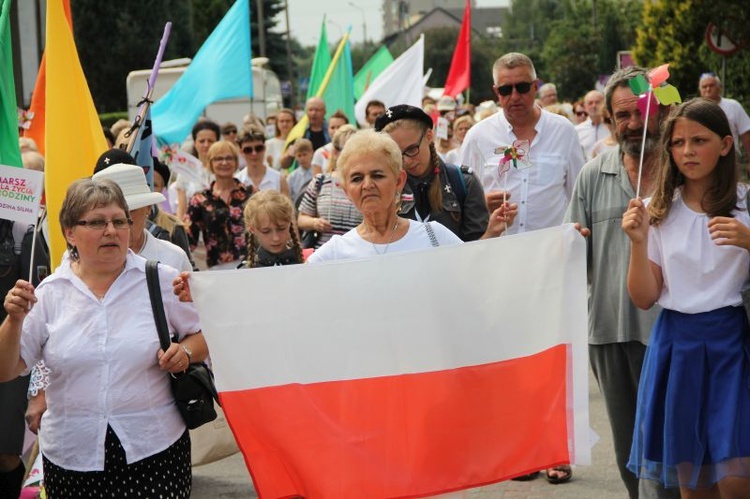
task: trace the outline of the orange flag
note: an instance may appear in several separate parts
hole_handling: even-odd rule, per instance
[[[30,128],[24,131],[23,135],[35,141],[41,154],[45,155],[45,146],[44,142],[45,128],[46,86],[46,50],[40,65],[29,110],[33,115]],[[72,32],[72,19],[70,9],[70,0],[63,0],[63,7],[68,24]]]
[[[46,99],[44,144],[46,161],[45,174],[45,188],[50,229],[50,260],[53,267],[59,264],[67,246],[58,223],[60,209],[68,186],[75,180],[91,175],[97,158],[107,149],[106,141],[78,56],[70,24],[66,22],[63,4],[66,0],[47,0],[46,56]]]

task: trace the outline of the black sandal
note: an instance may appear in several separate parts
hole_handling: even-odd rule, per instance
[[[511,479],[513,481],[530,481],[535,479],[539,476],[540,472],[536,471],[528,474],[518,476]]]
[[[572,476],[572,470],[569,465],[561,465],[545,470],[545,476],[547,481],[552,484],[558,484],[563,483],[570,480]],[[551,476],[550,473],[551,471],[561,473],[561,475],[557,476]]]

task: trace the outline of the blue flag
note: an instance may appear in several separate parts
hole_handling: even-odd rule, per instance
[[[201,47],[184,73],[171,89],[153,105],[153,128],[161,142],[172,143],[182,142],[188,135],[194,124],[206,106],[215,101],[233,98],[252,97],[253,93],[252,85],[250,41],[250,21],[249,0],[237,0]]]
[[[152,123],[151,108],[149,105],[142,123],[138,130],[133,146],[130,152],[134,159],[136,160],[136,164],[142,167],[149,185],[153,190],[153,161],[152,148],[153,142]]]

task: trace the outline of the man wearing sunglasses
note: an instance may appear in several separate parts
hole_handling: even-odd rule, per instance
[[[514,224],[506,233],[514,234],[559,225],[562,221],[577,175],[585,160],[573,125],[565,118],[543,110],[535,105],[538,79],[532,62],[525,54],[509,53],[498,59],[493,66],[494,91],[502,108],[500,112],[478,123],[467,132],[460,153],[460,164],[471,167],[479,175],[490,212],[498,208],[506,197],[519,204],[519,213]],[[517,161],[500,162],[507,152],[518,155]]]
[[[577,175],[585,161],[574,126],[566,118],[543,110],[535,105],[538,81],[533,62],[523,53],[507,53],[493,64],[493,89],[503,110],[478,123],[467,132],[460,152],[460,164],[471,167],[478,175],[484,189],[490,212],[494,211],[507,199],[518,204],[519,210],[515,223],[506,230],[504,234],[513,234],[560,225],[570,198]],[[571,469],[567,464],[546,470],[546,478],[552,483],[560,483],[571,479]],[[501,163],[501,158],[516,157]],[[530,479],[536,477],[535,473],[523,478]]]

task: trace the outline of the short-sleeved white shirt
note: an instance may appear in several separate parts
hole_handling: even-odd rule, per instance
[[[148,260],[155,260],[159,262],[181,271],[192,271],[192,266],[184,250],[178,246],[168,241],[164,240],[158,239],[145,229],[145,244],[138,254]]]
[[[410,220],[409,228],[405,236],[400,239],[389,244],[374,244],[362,238],[355,228],[343,235],[335,235],[326,243],[314,252],[308,259],[307,263],[319,263],[339,260],[367,258],[383,254],[431,248],[433,246],[423,223]],[[438,242],[440,246],[459,244],[463,243],[456,235],[440,223],[432,221],[428,222],[432,227]]]
[[[685,205],[678,193],[666,219],[659,225],[649,229],[648,253],[650,260],[661,267],[664,283],[658,304],[664,308],[691,314],[705,312],[728,306],[737,306],[741,304],[740,290],[748,277],[750,266],[750,255],[747,250],[736,246],[719,246],[711,238],[708,231],[709,215],[695,212]],[[746,210],[740,209],[733,212],[734,217],[743,224],[750,225],[750,216]],[[738,206],[746,207],[746,188],[742,185],[738,190]]]
[[[723,96],[719,102],[719,105],[725,113],[728,119],[734,140],[735,147],[739,148],[740,146],[739,137],[750,130],[750,118],[747,113],[739,102],[733,99],[723,98]]]
[[[285,143],[285,140],[277,137],[273,137],[275,138],[267,139],[265,143],[266,147],[265,155],[272,157],[272,164],[268,166],[270,166],[276,170],[280,170],[281,166],[280,162],[283,151],[283,147]]]
[[[585,121],[575,126],[576,131],[578,135],[581,146],[583,149],[587,161],[593,157],[593,150],[595,145],[600,141],[610,136],[610,132],[606,125],[600,121],[599,125],[594,125],[592,119],[588,118]]]
[[[52,275],[45,279],[35,290],[38,301],[24,320],[21,338],[21,356],[28,370],[42,359],[50,370],[50,384],[46,393],[48,408],[43,417],[39,435],[45,456],[58,466],[75,471],[100,471],[104,469],[106,425],[111,426],[121,441],[129,464],[163,451],[176,441],[185,430],[185,425],[175,405],[167,372],[158,369],[157,353],[160,347],[147,289],[144,259],[128,251],[125,267],[100,302],[72,270],[69,259],[65,259]],[[160,286],[169,329],[181,339],[201,329],[197,311],[192,303],[181,303],[172,292],[171,283],[178,271],[166,266],[159,266]]]
[[[236,173],[235,177],[248,187],[255,187],[259,190],[271,190],[280,191],[281,187],[281,173],[278,171],[268,167],[266,167],[266,171],[261,181],[259,186],[255,186],[247,172],[247,166]]]
[[[329,143],[317,149],[314,153],[311,165],[320,167],[323,172],[327,171],[328,164],[331,158],[333,149],[333,143],[329,141]]]
[[[537,134],[531,145],[527,158],[533,166],[526,169],[510,169],[501,176],[499,170],[499,163],[504,153],[494,151],[512,145],[517,139],[512,126],[501,112],[482,120],[468,131],[461,148],[459,163],[474,169],[486,193],[507,190],[511,193],[510,201],[518,204],[519,211],[514,222],[503,234],[513,234],[560,225],[562,221],[578,175],[585,161],[574,126],[564,117],[543,110],[535,127]]]

